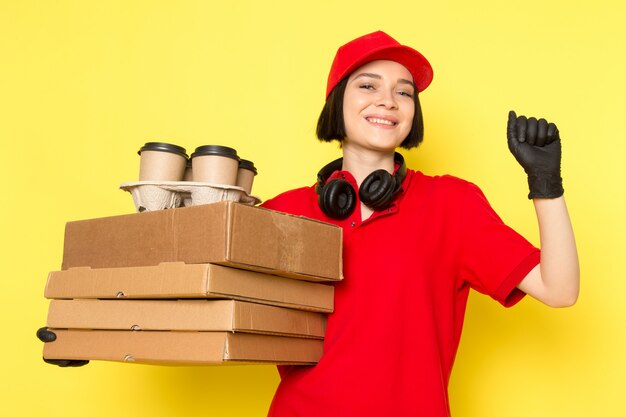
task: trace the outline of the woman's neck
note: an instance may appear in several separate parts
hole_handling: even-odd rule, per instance
[[[348,171],[353,175],[359,186],[368,175],[372,172],[379,169],[384,169],[393,174],[394,170],[394,152],[380,152],[358,147],[354,147],[344,142],[343,151],[343,164],[342,169]]]

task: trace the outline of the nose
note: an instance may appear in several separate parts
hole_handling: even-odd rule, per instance
[[[390,109],[396,109],[397,105],[396,98],[393,92],[386,89],[381,89],[379,96],[375,105],[384,107]]]

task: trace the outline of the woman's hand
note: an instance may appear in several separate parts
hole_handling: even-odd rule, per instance
[[[76,367],[83,366],[89,363],[89,360],[73,360],[53,359],[49,359],[43,358],[44,362],[62,367]],[[39,340],[45,343],[50,343],[56,341],[56,334],[52,331],[46,327],[42,327],[38,329],[36,334]]]
[[[554,123],[548,123],[545,119],[527,118],[523,116],[518,117],[514,111],[510,111],[508,116],[507,133],[508,145],[510,150],[527,174],[530,192],[528,198],[556,198],[563,195],[562,179],[560,173],[561,149],[561,143],[558,129]]]

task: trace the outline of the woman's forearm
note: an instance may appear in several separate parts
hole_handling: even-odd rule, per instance
[[[538,219],[541,245],[541,252],[540,273],[544,296],[546,304],[556,306],[570,306],[576,302],[579,292],[579,267],[577,250],[573,231],[564,196],[552,199],[537,199],[533,200]]]
[[[547,305],[554,307],[565,307],[573,305],[577,299],[579,291],[579,268],[577,252],[574,236],[564,197],[563,196],[553,199],[533,199],[538,219],[541,245],[541,262],[519,283],[518,288]]]

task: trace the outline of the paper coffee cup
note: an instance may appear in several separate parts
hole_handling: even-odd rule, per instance
[[[185,149],[179,146],[167,143],[159,142],[148,142],[137,152],[141,156],[140,163],[139,181],[182,181],[187,161],[187,155]]]
[[[247,194],[250,194],[255,176],[257,175],[257,170],[254,165],[252,161],[241,159],[239,165],[236,185],[243,188]]]
[[[220,185],[236,185],[239,162],[239,158],[235,149],[223,146],[213,145],[205,145],[197,148],[191,156],[192,160],[192,164],[193,178],[194,182],[202,182]]]

